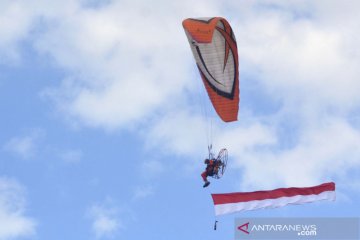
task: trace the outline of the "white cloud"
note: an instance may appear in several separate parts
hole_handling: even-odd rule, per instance
[[[119,217],[119,209],[109,204],[109,200],[102,204],[95,204],[88,209],[88,215],[92,220],[92,230],[95,234],[96,238],[100,239],[105,238],[114,237],[119,231],[119,230],[124,227]]]
[[[346,173],[354,168],[360,168],[360,150],[356,147],[360,142],[360,132],[355,130],[345,122],[341,120],[333,120],[315,129],[304,129],[299,138],[299,143],[289,149],[271,151],[274,149],[251,149],[250,151],[237,155],[236,162],[239,167],[245,168],[244,175],[242,179],[242,187],[249,188],[264,186],[269,187],[285,185],[288,186],[303,186],[316,184],[322,181],[327,181],[331,180],[335,177],[341,179]]]
[[[59,65],[73,72],[74,80],[70,90],[73,94],[62,94],[70,92],[68,87],[61,88],[56,91],[48,91],[52,97],[60,98],[60,106],[75,118],[89,126],[102,127],[107,129],[122,128],[134,122],[138,122],[159,110],[164,103],[177,98],[190,80],[187,76],[187,67],[186,60],[190,52],[180,23],[186,14],[204,13],[209,8],[210,12],[214,12],[214,6],[208,4],[202,8],[194,8],[193,3],[185,1],[180,4],[163,1],[159,1],[155,4],[141,1],[112,2],[98,9],[88,8],[83,8],[79,5],[73,5],[74,8],[66,11],[67,16],[64,20],[62,11],[51,17],[52,21],[56,22],[55,27],[49,29],[35,41],[36,48],[40,51],[51,55]],[[76,92],[71,90],[76,86]]]
[[[165,154],[168,153],[177,153],[189,155],[197,153],[199,148],[206,146],[206,128],[204,123],[200,116],[193,116],[189,113],[184,111],[180,111],[165,115],[161,118],[157,119],[156,123],[152,124],[148,134],[148,142],[147,140],[148,147],[160,147],[159,153]]]
[[[18,154],[24,158],[27,158],[33,154],[34,145],[33,138],[29,137],[22,137],[20,138],[13,138],[5,145],[5,149],[7,150],[15,153]]]
[[[133,195],[133,199],[136,200],[143,199],[148,197],[154,194],[154,188],[155,187],[147,185],[149,186],[140,186],[136,188],[135,189]]]
[[[0,2],[0,56],[3,56],[0,59],[0,64],[6,62],[3,60],[9,60],[13,61],[19,59],[17,48],[17,43],[28,35],[31,28],[31,26],[34,15],[27,7],[27,4],[22,1],[16,1],[6,0]],[[16,21],[13,20],[16,19]]]
[[[31,158],[32,157],[36,154],[38,147],[39,142],[44,135],[45,134],[43,130],[39,129],[34,129],[26,136],[14,137],[9,140],[3,147],[4,150],[11,152],[25,159]]]
[[[36,231],[36,224],[35,220],[25,215],[26,205],[26,200],[24,194],[24,189],[17,181],[4,177],[0,177],[0,239],[13,239],[22,237],[26,237],[34,235]]]
[[[248,12],[247,18],[240,18],[235,22],[238,26],[237,36],[239,40],[239,50],[243,66],[241,70],[245,73],[252,73],[257,72],[259,78],[273,98],[281,98],[284,102],[297,111],[306,111],[300,114],[306,114],[310,107],[316,110],[328,107],[334,107],[340,110],[345,111],[358,106],[359,96],[355,90],[360,88],[357,78],[359,71],[358,65],[360,61],[360,55],[352,54],[357,47],[354,35],[359,35],[360,31],[354,27],[353,22],[358,22],[359,16],[355,14],[340,21],[335,25],[327,21],[335,16],[344,14],[343,8],[339,6],[338,10],[332,9],[332,15],[323,13],[329,6],[323,2],[319,4],[313,3],[304,10],[310,17],[295,17],[298,3],[281,10],[276,8],[264,9],[259,12]],[[358,2],[352,2],[353,7],[358,7]],[[277,6],[284,5],[274,0]],[[333,4],[334,9],[342,4]],[[347,29],[342,31],[339,24]]]

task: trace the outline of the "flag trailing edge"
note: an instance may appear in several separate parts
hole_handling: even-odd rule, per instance
[[[301,188],[282,188],[266,191],[244,192],[217,194],[212,194],[215,210],[215,215],[217,216],[242,211],[266,208],[275,208],[284,206],[290,204],[300,204],[313,202],[323,200],[335,200],[335,182],[328,182],[317,186]]]

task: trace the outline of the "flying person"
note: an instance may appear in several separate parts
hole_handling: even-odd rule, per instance
[[[205,182],[203,186],[204,188],[210,185],[210,183],[207,179],[208,176],[212,176],[211,177],[218,174],[219,169],[222,163],[220,160],[214,159],[205,159],[204,163],[207,165],[205,171],[201,174],[201,178],[202,176],[204,182]]]

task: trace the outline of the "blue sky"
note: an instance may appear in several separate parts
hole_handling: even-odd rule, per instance
[[[0,0],[0,125],[0,239],[233,239],[233,221],[235,217],[286,217],[359,216],[360,184],[360,94],[360,69],[358,1],[229,1],[147,1],[138,0],[108,1],[73,0],[50,1]],[[236,36],[239,50],[241,103],[238,122],[225,124],[213,118],[213,140],[215,151],[225,147],[229,150],[229,162],[226,174],[220,181],[213,180],[208,189],[203,189],[200,175],[207,152],[208,134],[206,130],[208,123],[202,111],[203,106],[209,107],[181,22],[187,17],[223,16],[231,23]],[[219,218],[218,231],[213,231],[214,211],[210,193],[259,190],[280,187],[316,185],[328,181],[335,181],[337,185],[337,201],[248,212]]]

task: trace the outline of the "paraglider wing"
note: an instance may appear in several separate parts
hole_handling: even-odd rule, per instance
[[[243,192],[220,194],[212,194],[212,196],[215,208],[215,215],[220,215],[249,210],[264,208],[272,208],[281,207],[290,204],[300,204],[323,200],[335,200],[335,183],[329,182],[317,186],[302,188],[283,188],[267,191]]]
[[[239,82],[238,55],[237,46],[234,34],[230,25],[225,18],[218,17],[210,18],[194,19],[190,18],[183,21],[183,26],[188,39],[198,68],[202,79],[210,99],[214,108],[221,119],[226,122],[236,121],[237,119],[239,104]]]

